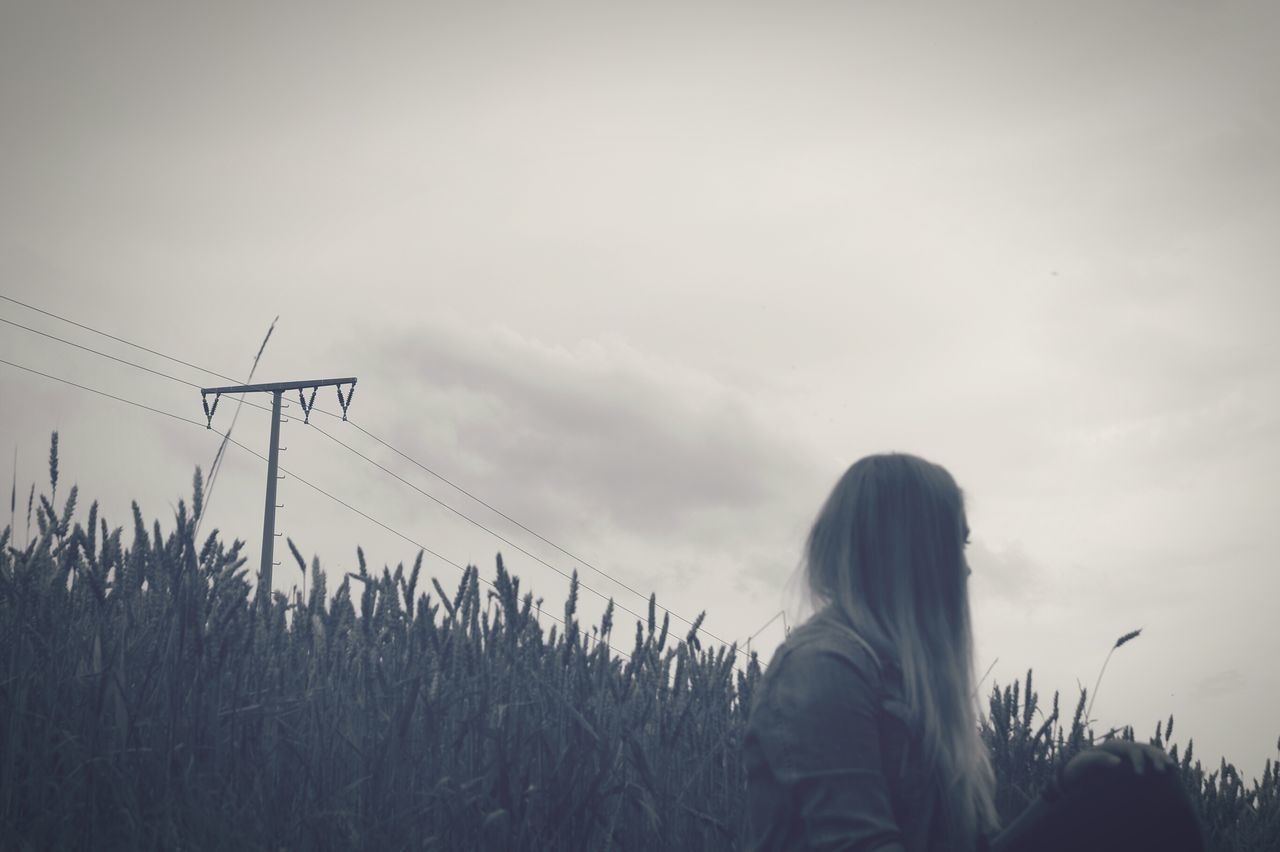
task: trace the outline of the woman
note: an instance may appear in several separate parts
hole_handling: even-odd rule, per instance
[[[961,491],[946,469],[911,455],[894,453],[867,457],[850,466],[822,507],[806,541],[804,579],[817,613],[791,633],[774,656],[754,696],[743,751],[750,798],[750,850],[830,849],[890,852],[1033,852],[1060,850],[1203,850],[1203,831],[1169,757],[1156,747],[1112,740],[1077,755],[1015,821],[1001,832],[994,804],[994,771],[978,729],[965,549],[969,533]]]

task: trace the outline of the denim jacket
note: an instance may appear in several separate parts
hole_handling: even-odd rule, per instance
[[[942,816],[934,786],[928,782],[921,757],[921,730],[916,715],[905,702],[901,672],[893,659],[881,659],[831,606],[792,631],[775,653],[755,693],[743,745],[743,761],[748,780],[750,829],[746,849],[764,851],[805,849],[842,850],[849,852],[970,852],[987,849],[987,836],[964,840],[943,837]]]

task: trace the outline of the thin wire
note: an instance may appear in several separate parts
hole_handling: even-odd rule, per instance
[[[192,425],[201,426],[199,422],[67,380],[5,360],[0,358],[1,363],[59,382]],[[466,573],[465,568],[419,543],[297,475],[279,466],[281,471],[343,506],[412,544]],[[613,648],[611,644],[598,638],[593,634],[580,630],[581,635],[598,646],[603,643],[610,652],[633,663],[633,657],[625,652]],[[268,461],[261,454],[223,433],[216,433],[226,440],[261,460]],[[699,761],[698,772],[704,771],[709,761],[719,755],[714,749],[705,761]],[[568,626],[564,620],[547,611],[547,617],[565,627],[564,636],[568,635]],[[476,579],[497,590],[495,584],[481,577],[477,569]],[[540,674],[530,669],[535,678],[542,679]],[[539,617],[543,612],[539,606]],[[207,431],[209,424],[204,424]]]
[[[0,317],[1,322],[82,350],[156,375],[194,388],[199,389],[199,385],[169,374],[90,348],[56,336],[21,324],[2,317]]]
[[[780,610],[753,634],[749,637],[747,641],[751,641],[768,627],[775,621],[785,613]]]
[[[110,354],[65,339],[21,324],[0,316],[0,321],[7,324],[110,360],[145,371],[152,374],[184,385],[199,390],[202,386],[186,380]],[[270,408],[255,403],[244,401],[245,405],[267,412],[271,412]],[[181,363],[186,363],[175,359],[171,359]],[[148,351],[144,347],[137,347]],[[0,298],[8,298],[1,295]]]
[[[348,423],[371,439],[399,455],[419,468],[492,511],[564,554],[580,563],[586,567],[646,601],[650,600],[650,596],[645,595],[641,592],[593,565],[582,558],[568,551],[562,547],[539,534],[505,513],[446,478],[364,428],[354,421],[347,419]],[[237,379],[190,363],[186,361],[176,358],[116,336],[101,331],[97,329],[74,321],[53,313],[41,309],[4,295],[0,293],[0,297],[37,312],[71,324],[83,329],[102,335],[116,341],[162,357],[220,378],[235,382]],[[654,607],[691,627],[694,622],[660,604],[654,600]],[[723,645],[728,645],[729,643],[704,628],[700,628],[707,637]],[[340,415],[319,407],[312,409],[335,419],[342,419]],[[253,403],[245,402],[245,404],[263,411],[270,411],[270,409]],[[481,527],[495,536],[501,538],[497,534],[485,527]],[[529,553],[521,549],[525,554]],[[361,456],[368,461],[367,457]],[[86,350],[92,352],[96,350]],[[84,349],[87,347],[78,347]]]
[[[495,537],[557,573],[566,579],[572,579],[569,575],[513,542],[419,488],[415,485],[312,423],[308,424],[319,433],[363,459],[370,464],[448,510],[479,528],[485,530]],[[594,594],[603,600],[613,601],[612,598],[579,581],[579,587]],[[617,608],[644,621],[645,616],[615,602]]]
[[[615,578],[578,556],[566,550],[465,489],[427,467],[420,462],[365,429],[356,422],[347,420],[353,427],[370,438],[471,499],[479,503],[557,550],[643,599],[649,599],[646,595],[620,580]],[[690,626],[694,622],[655,602],[655,607]],[[712,639],[725,645],[730,644],[703,628],[702,632]]]
[[[38,370],[8,361],[0,358],[1,363],[65,384],[121,402],[181,421],[199,426],[205,425],[184,417],[130,400],[65,379],[42,372]]]
[[[180,378],[116,356],[93,349],[46,332],[41,331],[1,317],[0,321],[7,324],[110,360],[118,362],[196,389],[201,389],[201,386]],[[205,509],[213,495],[221,465],[225,441],[220,446],[209,472],[208,482],[205,490],[206,498]],[[260,405],[247,401],[241,393],[232,423],[226,434],[229,435],[233,430],[242,406],[246,405],[265,411],[271,410]],[[3,297],[29,308],[84,328],[89,328],[73,322],[17,301],[7,297]],[[196,519],[195,535],[198,535],[205,512],[201,511],[201,516]],[[137,347],[145,351],[154,352],[144,347]],[[171,357],[158,353],[154,353],[166,358]],[[124,341],[109,335],[105,335],[113,339]],[[170,359],[180,363],[185,363],[174,359]],[[257,359],[255,359],[255,369],[257,364]],[[202,368],[193,367],[198,370]]]
[[[0,358],[0,363],[55,381],[185,423],[208,429],[207,425],[169,412],[93,388]],[[278,470],[370,521],[437,558],[466,573],[467,568],[428,548],[406,535],[382,522],[282,466],[278,466]],[[210,430],[234,445],[263,461],[268,461],[266,457],[226,434]],[[609,650],[631,661],[631,657],[585,631],[580,630],[582,635],[599,644],[605,644]],[[496,590],[495,583],[480,576],[477,569],[476,579]],[[547,611],[548,617],[567,628],[563,619]]]
[[[455,562],[433,551],[400,532],[376,519],[296,474],[280,467],[281,471],[339,504],[443,561],[466,573],[467,569]],[[192,425],[201,427],[199,422],[83,385],[5,360],[0,358],[1,363],[65,384]],[[613,648],[611,644],[579,628],[580,635],[598,645],[604,644],[610,653],[615,654],[632,663],[634,658],[625,652]],[[267,458],[224,433],[217,433],[225,440],[265,462]],[[565,627],[564,636],[568,635],[568,626],[563,619],[547,611],[547,617]],[[478,569],[475,578],[496,590],[496,585],[480,576]],[[540,674],[530,668],[530,673],[541,680]],[[712,759],[718,755],[713,751],[707,758]],[[701,772],[706,766],[701,766],[697,771]],[[539,606],[539,616],[544,612]],[[207,431],[209,424],[203,424]]]
[[[439,554],[397,530],[297,475],[288,471],[282,467],[278,469],[318,492],[409,543],[447,563],[452,565],[465,573],[468,569]],[[631,661],[630,656],[621,651],[614,650],[610,643],[604,642],[610,650]],[[480,577],[477,570],[477,579],[496,590],[496,585],[492,582]],[[564,625],[564,619],[551,615],[554,620]],[[603,642],[591,635],[591,638],[599,644]],[[589,635],[585,631],[581,631],[585,637]],[[231,443],[239,443],[231,439]]]
[[[0,298],[42,314],[51,317],[122,343],[183,365],[233,382],[238,381],[234,378],[190,363],[177,358],[120,338],[110,334],[25,303],[4,294],[0,294]]]
[[[497,533],[424,491],[352,447],[312,424],[307,424],[313,426],[318,432],[399,481],[409,486],[423,496],[430,499],[506,543],[567,579],[571,579],[569,575]],[[0,321],[99,356],[128,365],[193,388],[200,389],[200,385],[179,378],[147,367],[61,338],[0,317]],[[582,588],[606,600],[610,598],[586,584],[579,582]],[[618,608],[634,616],[643,620],[644,616],[618,603]],[[216,467],[211,472],[210,491],[216,479],[217,472]],[[272,410],[250,402],[244,402],[249,406],[266,411]],[[710,637],[723,644],[727,644],[707,632],[703,631]],[[198,425],[198,421],[188,421]]]

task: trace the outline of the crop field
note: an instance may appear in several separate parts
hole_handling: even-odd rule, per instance
[[[267,607],[255,607],[241,541],[193,538],[203,499],[199,470],[190,503],[180,502],[167,532],[157,520],[148,525],[135,503],[130,533],[99,518],[96,504],[78,516],[75,488],[58,505],[55,455],[48,495],[30,499],[30,540],[19,549],[12,527],[0,535],[0,849],[736,849],[748,815],[739,741],[761,665],[732,648],[704,646],[697,631],[675,635],[651,598],[647,623],[612,624],[612,605],[599,625],[583,628],[575,618],[576,578],[562,612],[545,611],[498,559],[491,585],[474,566],[450,590],[423,575],[421,553],[411,566],[372,570],[363,562],[334,589],[317,560],[308,567],[290,541],[293,557],[308,578],[306,597],[275,594]],[[994,755],[1002,819],[1012,819],[1047,780],[1052,767],[1096,740],[1082,723],[1086,694],[1082,689],[1070,724],[1060,717],[1056,692],[1049,715],[1039,708],[1030,670],[1024,683],[993,687],[983,733]],[[1209,832],[1211,850],[1274,851],[1280,834],[1280,766],[1269,760],[1263,781],[1249,790],[1226,761],[1210,772],[1171,741],[1173,717],[1149,739],[1175,757]]]

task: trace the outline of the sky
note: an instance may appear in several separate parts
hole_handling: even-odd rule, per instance
[[[1144,631],[1112,656],[1093,710],[1098,733],[1129,723],[1143,739],[1173,713],[1176,741],[1213,769],[1224,755],[1249,783],[1277,753],[1276,482],[1280,480],[1280,288],[1280,54],[1280,7],[1264,2],[851,3],[77,4],[7,0],[0,16],[0,293],[214,371],[243,378],[276,316],[255,381],[359,377],[350,418],[439,475],[434,477],[347,424],[318,417],[317,426],[510,542],[506,543],[295,420],[283,424],[281,465],[443,557],[492,577],[496,553],[553,612],[563,607],[569,571],[580,570],[586,622],[614,595],[624,644],[651,590],[676,614],[768,657],[786,635],[781,611],[809,523],[845,468],[869,452],[911,451],[947,467],[967,492],[977,672],[1005,686],[1032,669],[1044,705],[1058,689],[1067,714],[1122,633]],[[0,444],[21,493],[46,481],[49,432],[60,432],[61,479],[127,526],[130,500],[165,522],[218,447],[214,434],[0,364]],[[354,568],[359,544],[373,568],[413,561],[417,546],[288,477],[280,483],[277,528],[335,575]],[[197,390],[0,323],[0,358],[201,421]],[[207,525],[244,540],[252,566],[260,546],[265,464],[232,447],[210,500]],[[0,317],[208,386],[226,382],[0,300]],[[233,435],[265,453],[268,416],[245,408]],[[281,546],[274,587],[286,592],[302,578]],[[425,568],[449,588],[459,569],[428,555]],[[541,536],[497,515],[437,478],[446,478]],[[230,426],[233,400],[223,399],[214,427]]]

